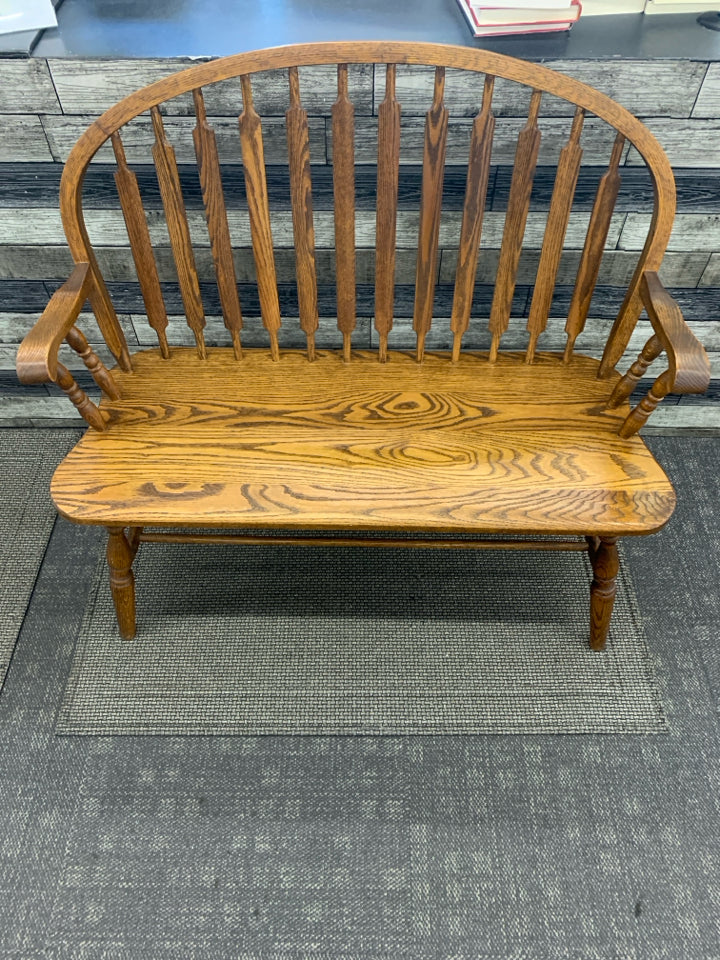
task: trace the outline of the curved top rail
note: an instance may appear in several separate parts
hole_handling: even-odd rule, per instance
[[[60,205],[63,223],[71,253],[76,261],[88,260],[89,241],[82,216],[80,193],[85,171],[94,154],[124,124],[149,109],[188,91],[227,79],[272,69],[342,63],[389,63],[440,66],[493,75],[544,91],[564,99],[600,117],[625,136],[645,159],[653,177],[655,192],[655,208],[644,259],[645,269],[657,270],[668,242],[675,211],[675,186],[669,160],[654,135],[626,109],[604,94],[581,82],[540,65],[484,50],[442,44],[401,41],[344,41],[292,45],[238,54],[196,65],[147,86],[120,101],[100,116],[81,136],[68,157],[61,182]]]

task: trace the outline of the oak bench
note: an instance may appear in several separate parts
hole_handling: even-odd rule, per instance
[[[284,542],[588,551],[594,574],[590,592],[590,646],[602,650],[608,633],[618,567],[617,538],[658,531],[675,506],[673,487],[637,432],[666,393],[705,391],[709,377],[708,358],[657,276],[674,217],[674,183],[667,157],[645,126],[607,96],[547,68],[480,50],[430,44],[355,42],[302,45],[242,54],[194,66],[142,89],[105,112],[79,139],[65,166],[59,204],[75,267],[19,349],[17,369],[23,383],[57,382],[91,427],[54,474],[51,491],[59,513],[73,521],[107,527],[110,584],[122,637],[136,634],[133,560],[141,542]],[[115,182],[149,323],[159,344],[131,355],[83,219],[82,184],[89,162],[109,140],[116,160]],[[575,351],[588,318],[620,186],[623,158],[632,144],[653,180],[655,201],[648,236],[601,358]],[[424,125],[414,293],[414,350],[393,350],[398,204],[403,139],[398,79],[417,64],[431,68],[433,80]],[[300,89],[305,70],[330,63],[338,72],[330,123],[337,342],[333,349],[318,349],[319,317],[309,124]],[[500,84],[526,98],[528,117],[518,136],[484,350],[466,349],[468,328],[480,323],[473,300],[496,127],[492,98]],[[370,64],[382,98],[376,106],[376,200],[374,206],[374,349],[356,349],[351,340],[357,319],[356,128],[351,83],[354,64]],[[299,318],[305,349],[285,349],[281,336],[293,320],[281,316],[273,232],[286,229],[269,200],[262,121],[252,100],[257,76],[270,70],[288,94],[284,125]],[[241,343],[243,320],[218,145],[205,102],[220,82],[238,97],[237,159],[243,164],[246,199],[242,214],[249,229],[266,346],[248,348]],[[568,135],[559,157],[529,309],[523,350],[500,349],[509,326],[548,101],[564,103]],[[166,130],[167,102],[182,96],[196,118],[192,136],[227,346],[206,345],[206,314],[176,155]],[[136,118],[150,113],[153,159],[192,347],[170,344],[164,292],[136,174],[128,162],[123,140]],[[612,128],[602,177],[587,224],[561,350],[542,350],[586,142],[601,123]],[[447,75],[459,73],[479,108],[465,125],[466,187],[462,214],[443,228],[443,192],[450,112],[445,103]],[[446,320],[434,316],[440,230],[458,250],[451,314]],[[79,354],[102,392],[98,405],[82,390],[58,355],[64,340]],[[76,324],[88,299],[115,365],[108,370]],[[623,377],[615,371],[644,308],[651,323],[648,341]],[[654,362],[662,366],[647,395],[631,410],[628,398]],[[448,329],[448,350],[429,350],[428,339],[440,324]]]

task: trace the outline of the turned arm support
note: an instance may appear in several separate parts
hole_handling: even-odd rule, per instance
[[[649,392],[629,414],[620,429],[620,436],[629,437],[638,431],[661,400],[669,393],[704,393],[710,381],[709,359],[703,347],[688,326],[677,303],[664,288],[656,272],[647,271],[643,276],[640,287],[642,299],[654,332],[625,376],[619,381],[608,402],[609,408],[615,408],[627,399],[650,364],[662,353],[666,355],[668,367],[654,382]]]

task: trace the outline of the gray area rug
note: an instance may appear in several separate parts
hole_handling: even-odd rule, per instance
[[[608,648],[602,655],[588,650],[590,564],[585,554],[454,550],[427,550],[266,546],[251,547],[144,544],[136,561],[139,637],[131,644],[119,639],[103,561],[98,567],[56,728],[62,734],[387,734],[664,732],[666,722],[631,583],[623,567]]]
[[[56,512],[49,496],[49,485],[54,469],[80,435],[78,431],[25,429],[2,429],[0,433],[0,690],[3,685],[47,544],[56,518]]]

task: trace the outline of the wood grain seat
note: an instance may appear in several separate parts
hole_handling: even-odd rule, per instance
[[[102,403],[110,418],[106,432],[89,432],[59,469],[52,484],[52,496],[61,514],[79,522],[185,526],[384,529],[478,533],[509,531],[562,534],[649,532],[661,526],[672,512],[674,496],[669,482],[638,436],[622,440],[616,433],[625,413],[604,410],[607,384],[596,379],[598,361],[578,356],[567,366],[555,355],[540,354],[533,365],[524,364],[520,355],[504,354],[491,366],[484,355],[465,354],[456,365],[445,355],[427,355],[421,365],[410,354],[392,353],[387,364],[378,364],[374,354],[354,355],[350,366],[335,353],[322,351],[311,365],[301,353],[287,353],[275,364],[266,351],[247,351],[240,372],[230,349],[211,351],[206,362],[189,349],[177,351],[169,365],[154,350],[134,356],[134,374],[115,373],[123,399]]]
[[[73,521],[107,526],[109,579],[122,637],[136,634],[133,561],[140,545],[158,542],[312,542],[587,551],[594,575],[590,588],[590,647],[601,650],[608,635],[618,567],[617,538],[657,531],[673,512],[675,492],[637,433],[668,393],[703,393],[709,381],[709,360],[657,275],[673,224],[676,189],[668,160],[652,132],[620,105],[572,77],[485,50],[421,43],[368,41],[310,44],[243,53],[192,67],[145,87],[111,107],[84,132],[68,158],[61,183],[60,209],[75,268],[23,342],[18,353],[18,375],[24,383],[57,383],[91,428],[54,474],[51,493],[60,512]],[[647,236],[601,356],[580,356],[606,249],[611,247],[623,166],[644,162],[654,189]],[[121,322],[88,233],[82,206],[83,179],[91,161],[115,157],[114,179],[146,315]],[[191,155],[196,162],[205,222],[187,212],[180,167]],[[147,211],[135,164],[153,161],[162,210]],[[90,398],[61,359],[69,346],[101,389],[99,405]],[[577,181],[585,166],[595,167],[596,193],[588,216],[575,205]],[[515,156],[506,201],[487,193],[508,150]],[[101,356],[80,329],[85,301],[90,302],[106,353]],[[557,163],[550,202],[534,190],[536,168]],[[223,162],[242,163],[244,187],[230,196],[223,182]],[[266,176],[266,162],[277,163],[278,137],[286,157],[287,185]],[[643,310],[650,321],[640,354],[625,355]],[[172,283],[160,277],[157,244],[168,244],[175,270]],[[526,103],[527,119],[519,130],[508,127],[507,102]],[[357,194],[356,170],[371,162],[376,190]],[[217,130],[217,107],[237,115],[237,137]],[[573,258],[578,268],[569,301],[557,290]],[[535,269],[523,255],[537,226],[543,230]],[[442,191],[465,180],[461,217]],[[143,346],[157,339],[157,348],[132,353],[125,335],[129,323]],[[255,274],[239,276],[238,246],[251,253]],[[631,408],[628,400],[648,373],[653,383]],[[408,191],[408,167],[420,166],[419,191]],[[215,282],[207,280],[208,256],[196,257],[197,246],[208,246]],[[331,107],[320,128],[313,113],[319,101]],[[414,248],[414,284],[407,290],[409,247]],[[519,277],[530,269],[535,278],[525,294]],[[316,247],[333,256],[318,270]],[[301,337],[303,353],[283,347]],[[276,253],[291,243],[291,259]]]

